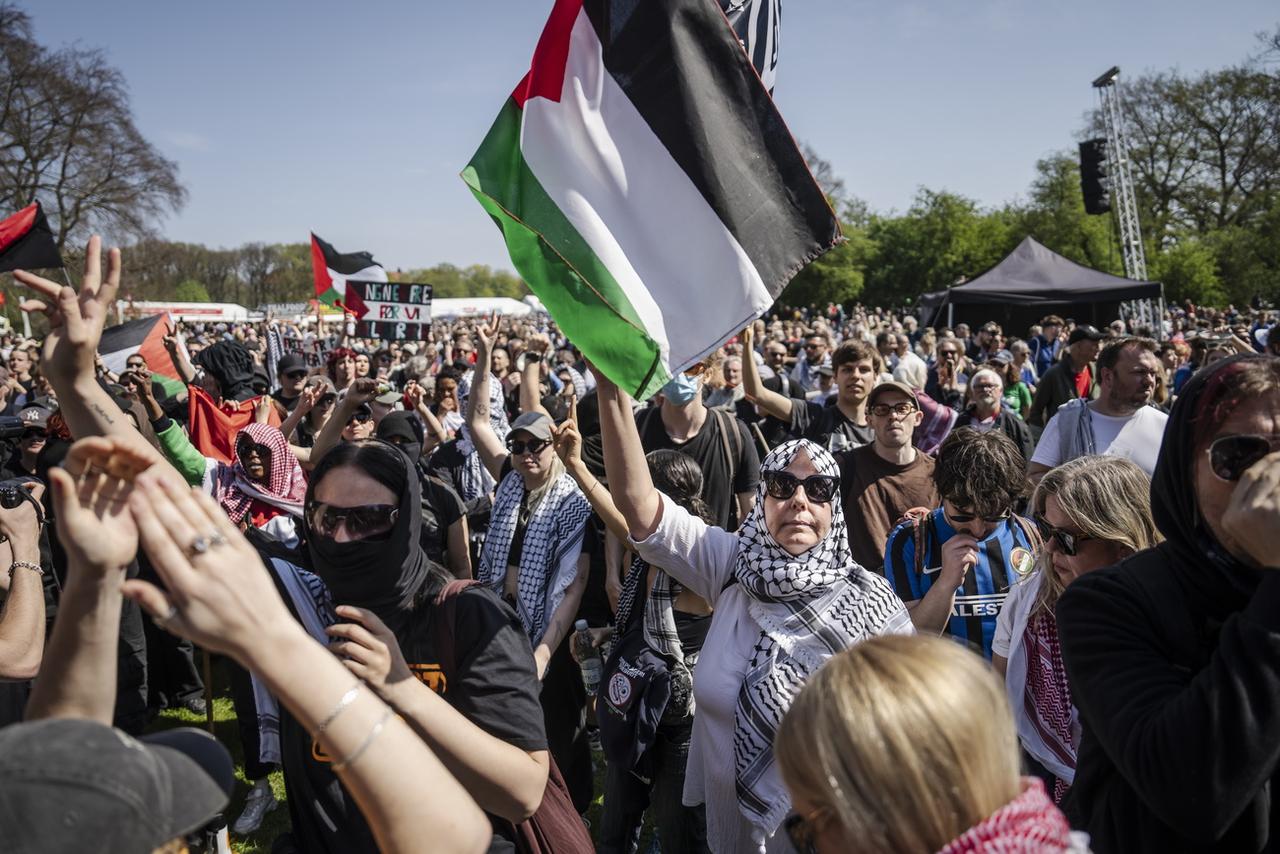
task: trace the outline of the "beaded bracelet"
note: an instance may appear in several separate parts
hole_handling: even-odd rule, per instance
[[[393,709],[389,708],[373,727],[364,741],[350,756],[331,765],[331,770],[335,772],[349,767],[361,757],[369,748],[373,742],[380,734],[393,713]]]
[[[32,570],[42,577],[45,573],[44,569],[38,564],[26,561],[13,561],[9,568],[9,575],[11,579],[14,571],[16,568],[24,568]]]
[[[315,733],[317,738],[324,733],[327,727],[355,700],[361,689],[364,683],[358,680],[340,699],[335,707],[329,714],[319,725]]]

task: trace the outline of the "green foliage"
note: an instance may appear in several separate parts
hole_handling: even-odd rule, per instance
[[[197,281],[188,279],[179,283],[174,290],[173,299],[180,302],[210,302],[210,296],[204,285]]]
[[[462,268],[446,263],[425,269],[406,271],[400,275],[401,280],[432,284],[435,298],[479,297],[507,297],[519,299],[531,293],[523,281],[514,274],[501,270],[495,270],[487,265],[477,264]]]
[[[1212,246],[1202,241],[1189,237],[1171,245],[1150,259],[1148,276],[1164,283],[1166,299],[1170,302],[1182,302],[1188,300],[1197,304],[1223,304],[1226,300],[1218,274],[1217,257]]]
[[[1109,273],[1123,275],[1122,262],[1118,246],[1111,236],[1111,217],[1091,216],[1085,213],[1080,184],[1080,171],[1076,159],[1065,152],[1060,152],[1037,162],[1035,178],[1030,189],[1029,202],[1010,207],[1015,232],[1033,237],[1048,248],[1080,264]]]

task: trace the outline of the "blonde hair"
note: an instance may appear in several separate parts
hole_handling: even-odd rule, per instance
[[[858,852],[935,852],[1017,796],[1020,790],[1020,753],[1009,704],[995,675],[982,659],[953,641],[921,636],[883,636],[870,639],[834,656],[808,681],[783,720],[773,745],[782,775],[793,797],[803,798],[840,825],[846,840],[855,841]]]
[[[1120,457],[1091,455],[1074,459],[1055,468],[1044,475],[1032,496],[1031,507],[1035,516],[1043,516],[1048,496],[1055,496],[1062,512],[1079,532],[1087,536],[1114,544],[1132,553],[1152,547],[1164,539],[1153,521],[1150,502],[1150,479],[1144,471],[1131,461]],[[1035,608],[1053,608],[1064,587],[1058,576],[1047,564],[1051,558],[1046,549],[1041,549],[1041,584]]]

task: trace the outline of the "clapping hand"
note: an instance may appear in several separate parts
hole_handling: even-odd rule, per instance
[[[51,468],[49,474],[57,520],[57,533],[62,544],[75,563],[103,574],[126,567],[135,557],[138,546],[138,533],[127,504],[138,477],[160,461],[144,454],[134,445],[103,437],[88,437],[72,445],[61,468]]]

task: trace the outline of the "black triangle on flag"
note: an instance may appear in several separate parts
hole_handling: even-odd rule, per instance
[[[4,220],[0,220],[0,272],[7,272],[16,269],[38,269],[60,267],[64,266],[56,245],[53,234],[41,206],[37,201]]]

